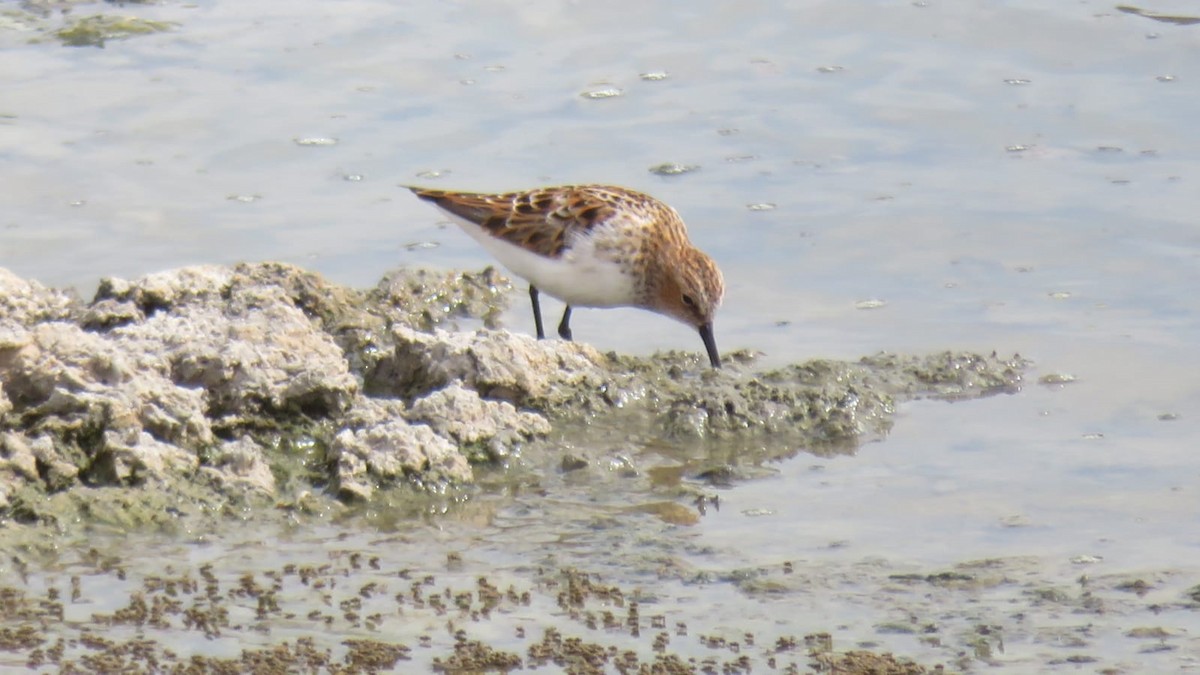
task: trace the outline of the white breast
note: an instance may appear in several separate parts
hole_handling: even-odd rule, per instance
[[[558,259],[542,256],[492,235],[478,225],[464,219],[451,215],[452,219],[466,232],[474,238],[511,272],[525,279],[541,291],[570,305],[580,307],[609,307],[634,305],[635,287],[633,274],[618,263],[597,254],[592,236],[581,237]]]

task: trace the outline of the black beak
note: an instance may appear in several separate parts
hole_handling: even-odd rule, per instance
[[[702,339],[710,359],[710,362],[713,368],[721,368],[721,363],[720,358],[713,334],[713,327],[711,322],[707,322],[699,327],[699,333]]]

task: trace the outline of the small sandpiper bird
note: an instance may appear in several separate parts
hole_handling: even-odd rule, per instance
[[[573,339],[569,323],[572,307],[637,307],[663,314],[698,329],[713,367],[720,368],[720,358],[713,334],[713,319],[724,294],[723,277],[714,261],[690,243],[682,218],[673,208],[650,196],[628,189],[603,184],[539,188],[500,194],[483,194],[409,187],[417,196],[437,205],[513,273],[528,281],[538,339],[545,338],[539,302],[539,290],[567,303],[557,333],[565,340]]]

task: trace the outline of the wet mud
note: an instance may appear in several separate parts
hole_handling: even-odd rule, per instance
[[[89,302],[0,270],[0,537],[10,554],[3,578],[25,580],[5,587],[0,649],[6,664],[50,671],[373,672],[412,667],[447,672],[505,671],[519,668],[574,672],[927,672],[988,641],[977,635],[923,655],[925,665],[889,654],[884,644],[840,644],[836,616],[803,622],[763,622],[739,605],[803,593],[808,580],[831,572],[789,561],[712,577],[677,557],[678,536],[720,506],[720,489],[758,479],[768,465],[797,454],[842,455],[886,434],[898,405],[920,397],[952,401],[1018,392],[1027,363],[1021,357],[951,352],[922,355],[879,354],[850,362],[820,360],[760,370],[753,352],[732,352],[724,369],[712,370],[700,353],[674,352],[645,357],[601,353],[586,344],[534,339],[497,328],[494,321],[514,293],[508,280],[492,269],[469,273],[396,270],[368,291],[342,288],[295,266],[266,263],[179,269],[132,280],[106,279]],[[634,552],[605,541],[583,560],[560,559],[550,541],[633,537],[660,545]],[[855,581],[895,589],[950,584],[976,594],[989,584],[919,576],[874,578]],[[681,601],[695,584],[733,594],[727,618]],[[893,630],[923,635],[937,620],[914,615]],[[509,562],[489,558],[469,542],[479,536]],[[234,535],[252,522],[252,540]],[[661,580],[662,588],[647,587],[637,578]],[[391,533],[369,542],[363,532]]]
[[[594,453],[611,442],[651,439],[686,460],[683,473],[710,481],[732,480],[756,463],[800,453],[843,453],[887,432],[896,404],[916,398],[962,399],[1018,390],[1025,364],[1022,358],[947,352],[925,356],[877,355],[854,362],[816,361],[760,372],[751,353],[732,353],[727,368],[713,371],[697,353],[668,353],[646,358],[600,353],[586,344],[543,340],[486,327],[509,299],[510,282],[492,269],[470,274],[398,270],[367,292],[340,287],[297,267],[270,263],[184,268],[129,281],[106,278],[90,303],[0,270],[0,514],[16,528],[69,530],[80,523],[176,528],[254,508],[333,512],[379,498],[468,495],[479,470],[561,456],[578,470],[605,460]],[[457,320],[483,322],[477,330],[455,330]]]

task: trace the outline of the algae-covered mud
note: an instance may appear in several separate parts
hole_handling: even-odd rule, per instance
[[[833,540],[776,511],[830,498],[823,467],[889,435],[899,414],[918,399],[949,403],[1021,391],[1030,363],[993,354],[874,355],[853,361],[820,360],[762,369],[751,352],[735,352],[718,372],[697,353],[677,352],[644,357],[600,353],[586,344],[538,340],[498,328],[496,316],[514,294],[508,280],[492,269],[469,273],[396,270],[366,291],[341,287],[294,266],[269,263],[185,268],[127,280],[105,279],[90,302],[0,271],[0,539],[1,665],[44,672],[379,672],[383,671],[752,672],[916,673],[1002,666],[1041,671],[1095,666],[1104,672],[1170,671],[1197,654],[1199,581],[1182,560],[1105,574],[1101,555],[971,557],[938,566],[897,556],[862,555],[835,527]],[[750,507],[748,493],[772,494],[781,472],[805,491]],[[1017,517],[1002,524],[1013,531],[1033,525]],[[1046,375],[1041,386],[1064,386],[1064,378]]]
[[[932,671],[906,659],[864,649],[837,651],[829,633],[796,634],[761,618],[732,628],[694,612],[658,590],[621,585],[578,569],[549,565],[520,571],[497,569],[494,561],[429,542],[441,559],[427,567],[403,566],[393,553],[414,543],[403,537],[350,538],[322,540],[323,556],[313,557],[286,540],[268,565],[234,553],[232,559],[212,559],[203,543],[188,546],[200,562],[143,569],[137,559],[90,549],[30,587],[0,589],[8,625],[0,636],[0,665],[64,672],[286,673],[291,672],[506,672],[516,670],[585,673],[802,672],[923,673]],[[174,561],[182,552],[138,541]],[[775,575],[799,572],[780,566]]]
[[[573,670],[748,669],[754,664],[829,669],[839,663],[886,664],[896,672],[920,672],[920,667],[864,650],[841,653],[820,630],[808,636],[772,629],[693,634],[702,617],[649,589],[604,584],[603,569],[650,570],[674,585],[713,581],[673,566],[659,551],[590,558],[590,571],[555,559],[554,547],[539,547],[544,566],[493,566],[475,545],[453,543],[436,566],[419,532],[364,542],[363,526],[400,533],[413,527],[413,515],[442,513],[448,529],[513,517],[511,510],[537,509],[543,516],[522,526],[517,549],[543,537],[562,538],[585,517],[588,530],[650,537],[695,523],[721,505],[719,488],[755,479],[766,463],[803,453],[843,454],[887,433],[898,404],[916,398],[957,400],[1019,391],[1026,362],[993,354],[874,355],[855,362],[816,361],[768,370],[757,370],[753,353],[732,353],[727,368],[713,371],[697,353],[673,353],[644,358],[599,353],[587,344],[535,339],[487,326],[508,300],[509,281],[491,269],[476,273],[394,272],[366,292],[343,288],[293,266],[270,263],[184,268],[129,281],[106,278],[90,303],[0,270],[1,535],[17,572],[49,565],[34,588],[6,590],[6,646],[16,663],[62,671],[191,666],[212,670],[250,668],[271,661],[279,668],[373,670],[425,654],[426,666],[451,671],[570,665]],[[191,564],[169,537],[196,537],[229,554],[248,543],[233,543],[241,521],[255,522],[255,542],[303,541],[290,552]],[[179,650],[179,634],[245,642],[244,632],[293,634],[299,625],[322,633],[229,653],[227,649]],[[785,588],[796,568],[784,561],[751,575],[760,589]],[[336,520],[356,545],[317,545]],[[563,612],[572,630],[597,631],[606,638],[591,642],[544,618]],[[494,614],[505,618],[482,639],[465,626],[487,625]],[[413,635],[412,613],[425,631]]]
[[[142,14],[154,11],[152,2],[125,2],[120,13],[103,12],[103,5],[89,0],[68,0],[64,2],[42,2],[30,0],[0,9],[0,38],[22,37],[29,42],[55,41],[65,46],[103,48],[108,41],[125,39],[169,31],[177,26],[176,22],[152,19]]]
[[[897,402],[918,397],[963,398],[1017,390],[1024,364],[1020,359],[952,352],[920,357],[881,355],[850,363],[819,361],[764,372],[755,369],[752,354],[732,353],[730,368],[713,372],[693,354],[669,354],[649,359],[600,354],[585,344],[535,339],[501,330],[447,330],[442,326],[452,317],[488,317],[505,301],[508,281],[494,272],[443,274],[399,271],[366,293],[332,285],[313,274],[282,264],[187,268],[131,281],[106,279],[91,303],[0,271],[0,379],[3,383],[3,483],[0,487],[0,514],[23,527],[50,526],[67,529],[84,518],[116,524],[172,526],[240,505],[258,504],[322,510],[373,499],[381,488],[412,488],[439,493],[456,492],[474,483],[475,468],[557,453],[565,444],[587,446],[570,454],[573,467],[596,462],[587,453],[614,439],[651,438],[686,455],[688,473],[719,475],[803,450],[820,453],[847,451],[887,430]]]
[[[1018,356],[953,352],[824,360],[761,369],[753,352],[731,352],[726,368],[713,371],[699,353],[677,352],[641,357],[599,352],[583,342],[540,341],[498,327],[498,314],[517,293],[500,273],[396,270],[368,290],[345,288],[294,266],[268,263],[184,268],[131,280],[105,279],[91,301],[0,271],[0,578],[0,664],[43,672],[505,672],[758,672],[914,673],[1007,667],[1030,670],[1166,671],[1195,660],[1199,580],[1184,561],[1158,561],[1137,571],[1104,572],[1102,555],[1086,552],[1066,558],[1012,551],[991,558],[939,556],[941,565],[871,546],[869,532],[813,525],[847,508],[872,510],[869,500],[839,506],[834,464],[903,427],[905,410],[923,405],[990,406],[1021,396],[1030,364]],[[1018,516],[1001,524],[1008,532],[1038,529]],[[1068,386],[1063,377],[1042,375],[1043,387]],[[920,541],[936,518],[928,517],[911,535]]]

